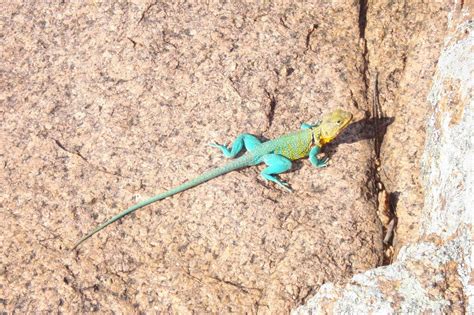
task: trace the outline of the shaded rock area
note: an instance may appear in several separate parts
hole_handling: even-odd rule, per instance
[[[376,1],[367,8],[367,29],[365,33],[367,44],[367,74],[369,90],[367,96],[372,107],[372,112],[374,116],[394,118],[388,129],[381,124],[376,127],[378,136],[384,136],[375,143],[375,152],[380,161],[378,172],[383,188],[379,195],[380,212],[396,210],[398,224],[393,244],[396,252],[402,246],[416,239],[424,197],[420,174],[420,164],[426,132],[426,121],[432,109],[426,98],[431,85],[436,65],[446,33],[449,13],[454,4],[434,1],[428,5],[422,1]]]
[[[357,2],[298,4],[204,2],[200,4],[149,2],[62,2],[52,3],[4,2],[1,6],[1,191],[1,241],[0,308],[10,313],[62,312],[67,313],[100,312],[134,313],[163,311],[177,313],[283,313],[303,303],[325,282],[343,283],[355,274],[379,266],[383,262],[382,227],[376,213],[376,200],[371,187],[373,158],[366,96],[364,46],[360,30],[360,8]],[[244,131],[269,139],[300,127],[301,122],[314,122],[320,115],[339,107],[351,111],[358,119],[325,152],[331,157],[330,168],[313,169],[308,161],[296,162],[293,171],[281,176],[291,183],[295,192],[290,194],[258,178],[259,166],[223,176],[191,190],[143,209],[101,232],[72,253],[68,249],[87,231],[130,205],[183,182],[209,168],[223,163],[224,158],[206,144],[212,142],[227,143]]]
[[[396,187],[405,181],[409,191],[400,195],[399,202],[403,204],[399,218],[398,241],[398,254],[392,264],[355,275],[346,285],[327,283],[303,306],[295,310],[294,314],[322,313],[355,314],[377,313],[384,314],[474,314],[474,254],[473,250],[474,222],[474,123],[474,43],[473,2],[462,1],[451,5],[451,9],[447,17],[447,29],[442,38],[443,45],[439,57],[431,61],[416,62],[417,67],[424,66],[428,68],[415,70],[421,75],[426,74],[431,64],[436,63],[435,70],[426,93],[426,80],[422,77],[415,81],[411,80],[411,85],[419,85],[422,96],[415,95],[414,90],[402,89],[401,99],[410,94],[414,97],[411,102],[419,101],[417,108],[410,108],[409,104],[401,104],[409,114],[416,115],[427,110],[429,115],[422,127],[417,124],[420,118],[414,119],[404,113],[400,113],[401,119],[408,123],[405,128],[417,128],[406,136],[410,143],[403,147],[409,152],[398,150],[400,162],[396,162],[393,152],[384,153],[384,148],[398,149],[396,143],[402,135],[396,135],[396,130],[388,131],[381,150],[387,164],[382,167],[388,168],[407,159],[416,158],[412,173],[404,175],[405,166],[391,172],[397,174],[390,187]],[[437,41],[440,33],[432,33],[424,38]],[[416,191],[417,181],[423,190],[409,198],[410,192]],[[419,141],[411,142],[422,137],[427,138],[421,147]],[[434,49],[427,48],[428,56],[434,55]],[[408,58],[405,73],[413,73],[414,69],[408,69]],[[432,27],[431,21],[426,20],[428,29]],[[418,196],[425,196],[421,202],[417,201]],[[410,186],[407,179],[411,176],[413,180]],[[439,19],[439,26],[443,25],[443,19]],[[421,211],[415,207],[418,203]],[[421,31],[427,35],[431,32]]]

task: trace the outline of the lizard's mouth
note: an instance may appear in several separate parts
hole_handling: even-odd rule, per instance
[[[349,119],[343,124],[338,133],[338,134],[342,132],[349,124],[352,120],[352,114]]]

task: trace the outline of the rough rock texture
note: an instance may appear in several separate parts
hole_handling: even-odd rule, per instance
[[[332,157],[330,168],[322,170],[312,169],[307,161],[297,163],[294,172],[282,176],[291,182],[296,193],[287,193],[258,179],[258,167],[233,173],[142,210],[97,235],[73,253],[67,250],[82,234],[119,211],[222,162],[223,158],[205,145],[211,141],[226,142],[245,131],[271,138],[296,128],[304,121],[314,121],[320,114],[340,106],[363,118],[368,106],[366,96],[364,46],[361,36],[360,9],[358,2],[337,1],[303,5],[263,2],[256,5],[235,2],[222,4],[211,1],[199,5],[152,2],[72,2],[16,4],[5,0],[1,5],[0,154],[0,205],[1,227],[0,310],[23,313],[57,312],[78,313],[97,311],[122,313],[166,311],[178,313],[194,312],[283,312],[302,303],[325,282],[343,283],[354,274],[379,266],[382,260],[382,234],[374,196],[370,190],[372,157],[365,119],[354,124],[327,151]]]
[[[370,313],[388,314],[392,313],[413,314],[427,313],[440,314],[474,314],[474,241],[474,213],[472,209],[474,202],[474,60],[474,24],[472,18],[473,2],[461,2],[453,5],[448,17],[448,30],[444,40],[444,47],[439,57],[429,93],[425,94],[426,103],[430,106],[430,114],[426,129],[426,140],[420,166],[424,197],[423,210],[417,215],[416,234],[412,232],[404,234],[413,236],[411,244],[402,246],[393,264],[355,275],[347,285],[325,284],[307,304],[295,310],[293,314],[322,313],[361,314]],[[415,179],[419,172],[413,172]],[[424,87],[424,79],[419,82]],[[405,217],[400,217],[402,225]],[[392,147],[388,143],[385,148]]]
[[[396,252],[402,246],[413,241],[419,228],[420,218],[424,195],[420,175],[420,162],[425,141],[425,129],[426,121],[431,109],[426,99],[432,80],[442,44],[446,34],[448,19],[448,13],[454,6],[444,1],[394,1],[385,0],[369,2],[367,9],[367,24],[365,34],[367,42],[367,52],[366,56],[368,65],[367,77],[369,82],[368,98],[370,103],[378,103],[381,116],[389,117],[394,120],[387,129],[380,148],[375,148],[380,159],[379,177],[388,195],[387,201],[392,211],[396,210],[398,224],[393,242]],[[378,109],[374,108],[374,115]]]

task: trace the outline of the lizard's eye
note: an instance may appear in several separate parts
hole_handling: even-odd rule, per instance
[[[337,120],[336,122],[337,124],[341,124],[341,120]]]

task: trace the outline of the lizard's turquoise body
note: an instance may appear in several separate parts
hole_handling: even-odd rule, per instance
[[[288,184],[274,176],[290,169],[293,161],[308,156],[311,163],[317,168],[327,166],[327,159],[318,159],[317,156],[322,146],[336,137],[348,124],[353,117],[350,113],[341,110],[337,110],[325,116],[316,125],[303,124],[299,130],[262,143],[259,139],[249,134],[243,134],[237,137],[229,150],[225,145],[210,144],[220,149],[226,158],[234,158],[245,148],[247,153],[221,167],[214,168],[193,179],[167,191],[135,205],[111,218],[86,235],[76,244],[74,248],[99,231],[130,213],[145,206],[173,195],[198,185],[219,176],[244,167],[265,163],[267,167],[261,171],[261,175],[265,180],[272,181],[289,191]]]

